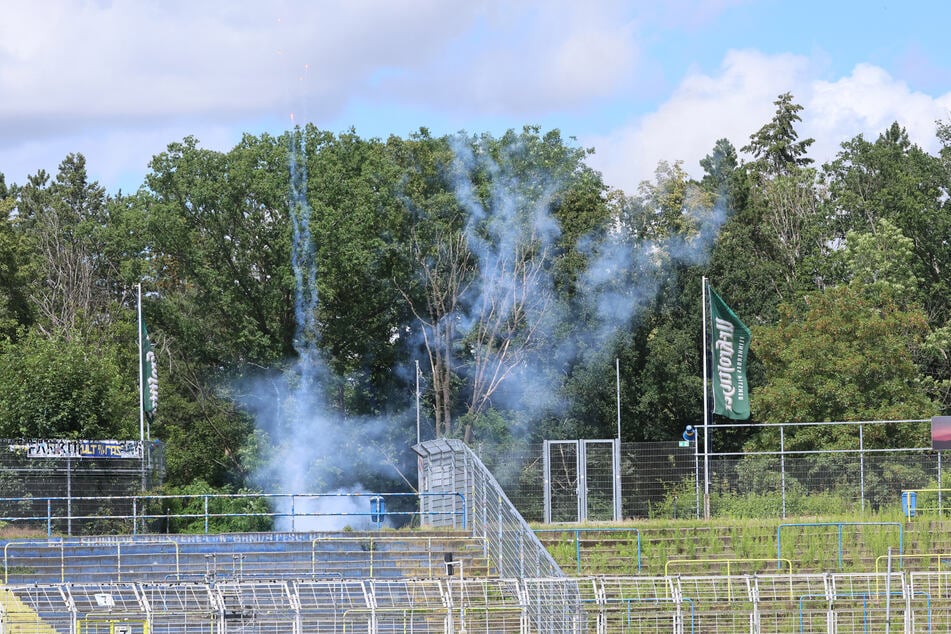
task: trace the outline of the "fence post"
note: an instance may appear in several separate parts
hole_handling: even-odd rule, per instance
[[[865,481],[864,458],[865,451],[864,450],[864,442],[863,425],[859,422],[859,447],[860,469],[860,487],[861,509],[864,514],[865,509]]]
[[[782,518],[786,520],[786,494],[785,469],[784,426],[780,424],[780,455],[781,477],[781,488],[782,510]]]

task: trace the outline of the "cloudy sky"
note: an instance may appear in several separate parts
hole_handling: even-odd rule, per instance
[[[188,134],[197,137],[202,147],[227,151],[245,134],[280,133],[297,123],[310,122],[333,133],[353,128],[364,137],[406,136],[424,126],[437,135],[459,131],[499,133],[531,123],[558,130],[597,152],[590,162],[614,186],[632,193],[640,181],[651,178],[658,161],[682,160],[689,174],[700,175],[699,161],[722,136],[739,148],[772,116],[777,95],[789,91],[804,108],[800,136],[816,138],[811,155],[820,162],[833,156],[840,143],[860,133],[873,139],[896,119],[920,146],[936,152],[935,120],[951,120],[951,46],[946,45],[951,4],[942,0],[662,0],[148,0],[4,0],[0,22],[0,170],[9,186],[42,169],[52,173],[68,153],[84,153],[90,177],[111,191],[132,192],[142,184],[151,157]]]

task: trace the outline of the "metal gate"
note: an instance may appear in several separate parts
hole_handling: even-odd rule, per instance
[[[544,441],[544,468],[545,522],[619,521],[621,517],[620,466],[618,440],[601,440]]]

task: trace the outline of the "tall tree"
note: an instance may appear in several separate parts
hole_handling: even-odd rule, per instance
[[[97,183],[88,181],[84,157],[80,154],[69,154],[60,165],[56,178],[51,183],[45,171],[32,176],[20,192],[17,201],[17,215],[25,239],[36,255],[36,283],[31,292],[31,300],[38,314],[37,326],[49,336],[71,339],[82,338],[92,324],[99,327],[116,319],[114,298],[111,294],[112,263],[103,257],[103,230],[108,224],[107,201],[104,189]]]
[[[358,414],[381,413],[389,408],[405,406],[405,398],[401,398],[401,374],[392,370],[405,362],[404,336],[395,336],[410,318],[398,288],[408,278],[410,267],[403,250],[410,238],[411,224],[401,202],[398,189],[404,175],[386,144],[378,140],[363,140],[352,131],[333,137],[308,126],[308,199],[312,212],[310,228],[316,260],[317,318],[321,348],[337,376],[346,378],[338,386],[344,398],[336,400],[346,410]]]
[[[178,340],[212,367],[218,364],[247,369],[247,365],[268,365],[292,355],[293,322],[288,210],[288,149],[285,143],[266,135],[259,137],[246,136],[228,154],[201,149],[193,137],[174,144],[153,159],[147,180],[148,196],[143,201],[147,206],[150,232],[153,238],[151,258],[155,285],[166,299],[163,305],[165,326]]]
[[[812,160],[805,155],[813,139],[799,140],[795,125],[800,121],[801,106],[795,103],[791,94],[785,93],[775,102],[777,109],[772,120],[759,129],[741,150],[753,155],[754,160],[742,165],[730,180],[729,216],[719,236],[711,263],[710,274],[717,287],[728,290],[736,308],[752,323],[765,323],[775,318],[777,304],[815,286],[815,258],[820,257],[825,246],[823,239],[823,219],[819,205],[823,198],[814,170],[808,167]]]
[[[795,126],[802,120],[798,113],[804,109],[801,105],[794,103],[792,94],[788,92],[780,95],[774,103],[776,111],[772,119],[751,136],[749,144],[743,147],[742,151],[752,154],[757,171],[772,175],[781,175],[796,167],[805,167],[814,161],[805,155],[815,139],[799,139]]]
[[[0,174],[0,337],[15,339],[19,328],[31,326],[33,319],[33,311],[29,300],[30,288],[30,249],[16,228],[17,221],[11,216],[16,204],[16,197],[6,189],[2,174]]]
[[[951,289],[947,275],[951,268],[951,253],[947,247],[946,235],[951,235],[951,211],[947,194],[951,189],[951,171],[941,159],[930,155],[910,142],[906,130],[894,123],[873,142],[867,141],[860,135],[842,144],[842,148],[834,160],[824,167],[824,175],[829,184],[830,204],[827,216],[835,221],[833,239],[842,240],[849,231],[877,232],[881,218],[887,220],[913,242],[913,272],[920,284],[923,305],[933,326],[945,325],[951,317]]]
[[[543,135],[538,128],[527,127],[519,133],[512,131],[500,138],[459,136],[435,141],[424,134],[414,140],[418,154],[407,189],[409,206],[419,217],[414,235],[414,256],[424,276],[414,293],[404,293],[422,326],[432,372],[439,434],[453,434],[453,416],[466,414],[462,436],[471,438],[471,420],[496,405],[508,377],[525,362],[543,341],[539,330],[554,300],[556,284],[568,284],[581,260],[570,255],[574,247],[561,241],[560,219],[571,218],[573,236],[592,227],[589,218],[604,217],[600,180],[582,162],[588,151],[567,145],[556,130]],[[595,201],[594,209],[573,219],[568,212]]]
[[[753,349],[767,368],[767,383],[753,390],[752,399],[761,419],[771,422],[803,421],[888,420],[931,417],[938,409],[927,395],[927,380],[916,363],[929,330],[926,316],[914,301],[908,302],[904,292],[911,279],[911,242],[886,223],[880,226],[881,235],[850,233],[845,255],[850,267],[850,283],[807,294],[800,302],[783,304],[781,321],[774,326],[758,328],[753,337]],[[816,440],[823,437],[818,431],[808,436]],[[904,439],[907,443],[921,439]]]

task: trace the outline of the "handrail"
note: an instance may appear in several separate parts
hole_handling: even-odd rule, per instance
[[[838,564],[840,571],[843,566],[843,526],[896,526],[899,530],[899,552],[903,553],[903,525],[899,522],[808,522],[806,523],[786,523],[780,524],[777,528],[777,559],[781,558],[782,550],[781,533],[783,528],[798,527],[821,527],[838,526]]]
[[[535,534],[548,533],[575,533],[575,543],[577,571],[580,577],[581,571],[581,558],[580,535],[583,532],[614,532],[635,533],[637,546],[636,550],[637,568],[638,571],[642,570],[641,537],[640,532],[637,528],[631,527],[611,527],[597,528],[589,527],[587,528],[570,528],[548,529],[534,529]]]
[[[31,545],[40,545],[53,546],[58,545],[60,549],[60,581],[65,583],[65,554],[64,541],[54,538],[45,540],[18,540],[6,543],[3,550],[4,572],[4,584],[9,584],[9,574],[10,566],[8,560],[8,550],[10,546]]]
[[[632,628],[631,617],[631,605],[639,603],[657,604],[662,603],[673,603],[678,610],[681,603],[686,603],[690,605],[691,633],[695,632],[695,616],[696,608],[692,599],[687,597],[682,597],[678,600],[673,598],[661,597],[646,597],[642,598],[610,598],[588,599],[583,600],[583,603],[592,603],[596,605],[600,611],[602,606],[617,605],[622,605],[626,606],[628,612],[627,617],[627,627]]]
[[[306,518],[347,517],[378,518],[418,517],[422,498],[452,497],[461,500],[460,510],[426,510],[427,515],[459,516],[463,530],[467,528],[467,506],[464,493],[456,492],[387,493],[373,492],[356,492],[352,493],[300,493],[294,494],[272,493],[244,493],[222,494],[215,493],[168,495],[90,496],[0,497],[0,503],[46,503],[46,515],[37,514],[0,517],[0,521],[13,522],[45,522],[48,536],[53,537],[53,520],[104,520],[131,521],[131,533],[136,536],[146,520],[179,519],[204,519],[204,533],[211,531],[210,520],[225,518],[253,518],[290,519],[291,531],[295,531],[298,520]],[[307,510],[299,503],[318,501],[331,498],[368,498],[368,504],[366,512],[327,512]],[[59,515],[54,512],[53,503],[79,502],[94,501],[98,503],[110,503],[115,507],[120,508],[127,505],[129,513],[74,515],[68,512]],[[211,512],[209,502],[217,500],[237,500],[256,499],[268,503],[268,510],[257,511]],[[190,501],[203,501],[203,510],[198,512],[170,513],[166,512],[150,513],[146,512],[146,504],[165,500]],[[417,501],[416,510],[400,511],[372,507],[369,500],[411,498]],[[284,501],[289,501],[289,510],[282,510],[277,506]]]
[[[926,553],[924,554],[915,554],[883,555],[876,558],[875,563],[875,573],[879,574],[879,567],[880,561],[884,559],[895,558],[899,559],[899,565],[903,567],[904,560],[909,559],[925,559],[938,558],[939,569],[941,564],[941,558],[951,558],[951,553]],[[938,576],[938,587],[940,591],[942,584],[942,576]],[[878,590],[878,579],[876,579],[876,593]]]
[[[169,539],[151,541],[147,542],[148,545],[159,544],[171,544],[175,552],[175,574],[180,576],[180,547],[177,541]],[[132,545],[140,545],[144,543],[133,540],[122,541],[116,542],[117,572],[117,582],[122,582],[121,573],[122,569],[121,564],[121,550],[123,544]]]
[[[780,558],[775,559],[769,558],[726,558],[724,559],[692,559],[668,560],[665,564],[665,576],[669,577],[669,568],[671,564],[681,564],[688,563],[693,564],[722,563],[726,563],[726,574],[728,581],[728,598],[732,601],[732,584],[731,563],[743,563],[768,562],[777,561],[778,569],[781,569],[782,562],[786,562],[788,569],[788,574],[790,585],[790,597],[792,600],[793,590],[793,585],[792,581],[793,569],[790,559]]]
[[[367,551],[369,555],[369,578],[374,578],[374,560],[375,544],[386,543],[426,542],[427,553],[430,557],[430,571],[434,568],[432,560],[433,549],[432,545],[434,540],[443,541],[467,541],[484,546],[485,538],[477,536],[453,537],[441,536],[437,537],[429,536],[384,536],[370,535],[362,537],[325,536],[315,538],[311,541],[312,575],[317,575],[317,544],[322,542],[326,543],[355,542],[368,544]],[[441,560],[439,564],[445,564]]]
[[[935,511],[940,516],[944,514],[944,494],[951,494],[951,488],[945,488],[939,487],[936,488],[902,489],[901,495],[903,515],[909,519],[922,511]],[[937,507],[922,507],[919,495],[923,493],[937,493]],[[914,498],[915,502],[914,508],[912,508],[911,500],[912,498],[911,493],[915,494]]]

